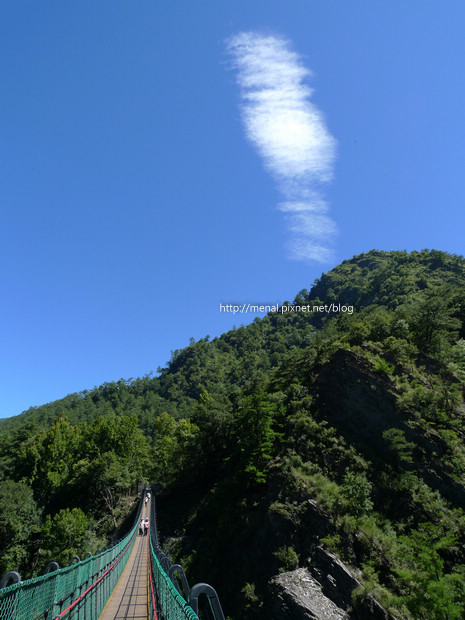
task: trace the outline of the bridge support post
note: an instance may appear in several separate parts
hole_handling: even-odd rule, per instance
[[[191,606],[195,613],[198,613],[198,600],[200,595],[203,594],[207,596],[210,608],[214,616],[215,620],[225,620],[221,605],[217,594],[214,588],[208,584],[204,583],[200,583],[193,586],[189,595],[189,605]]]

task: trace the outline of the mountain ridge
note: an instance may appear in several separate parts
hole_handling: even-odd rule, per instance
[[[161,531],[170,554],[196,578],[209,580],[219,593],[230,618],[285,618],[280,602],[306,618],[304,609],[289,598],[297,582],[305,584],[305,570],[346,617],[446,618],[460,618],[465,611],[465,518],[463,512],[465,500],[465,258],[432,250],[407,253],[373,251],[348,259],[317,280],[310,291],[302,289],[291,303],[298,305],[351,304],[355,312],[272,313],[211,340],[207,337],[175,352],[159,376],[113,382],[38,408],[12,424],[0,425],[0,477],[26,486],[51,520],[67,507],[71,496],[77,509],[84,479],[106,463],[114,469],[116,482],[108,482],[116,497],[144,475],[164,486],[159,502]],[[54,473],[53,502],[44,493],[51,486],[39,474],[56,470],[44,447],[57,447],[58,437],[74,456],[62,458],[67,470]],[[117,462],[134,463],[127,437],[140,426],[138,473],[130,483],[119,472]],[[94,445],[93,453],[71,438],[75,433]],[[336,591],[322,573],[331,565]],[[92,510],[102,507],[96,491],[89,502]],[[344,596],[338,600],[337,589],[344,589]]]

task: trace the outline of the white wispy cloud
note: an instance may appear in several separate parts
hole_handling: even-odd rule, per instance
[[[277,207],[284,212],[291,236],[288,247],[290,257],[299,260],[304,259],[326,261],[332,256],[329,246],[336,233],[336,226],[327,213],[329,208],[323,197],[322,187],[332,179],[336,148],[336,142],[327,129],[322,114],[310,100],[313,90],[304,82],[313,75],[304,65],[287,40],[273,36],[265,36],[252,32],[241,32],[228,41],[228,51],[232,59],[241,93],[241,110],[246,136],[256,148],[263,159],[265,166],[276,180],[284,201]]]

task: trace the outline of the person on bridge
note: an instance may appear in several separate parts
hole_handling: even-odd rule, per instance
[[[144,528],[144,535],[146,536],[148,532],[149,528],[149,522],[148,518],[145,519]]]
[[[143,518],[142,517],[139,527],[139,532],[140,536],[142,536],[144,535],[145,527],[145,523]]]

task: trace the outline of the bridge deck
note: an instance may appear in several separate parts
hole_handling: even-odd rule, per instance
[[[150,617],[148,591],[148,557],[149,535],[145,536],[137,536],[134,546],[125,568],[98,620],[120,620],[124,619],[145,620]],[[150,519],[150,501],[142,508],[142,516]]]

